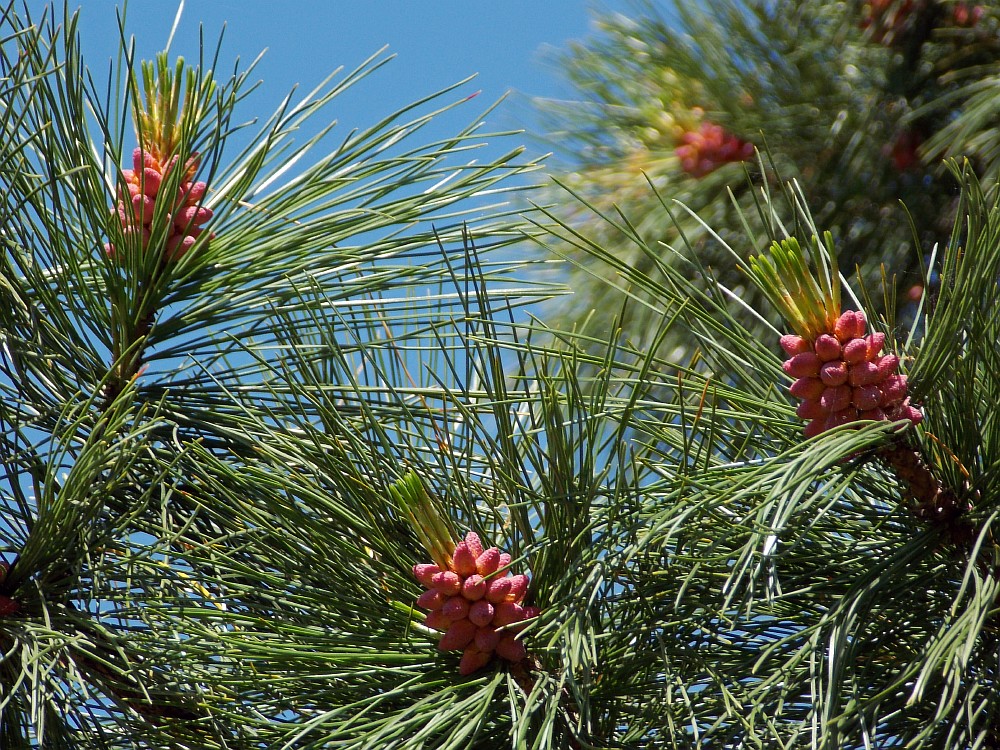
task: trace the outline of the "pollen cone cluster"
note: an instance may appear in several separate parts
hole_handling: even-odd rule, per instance
[[[463,650],[459,670],[462,675],[470,674],[486,665],[494,653],[510,662],[519,662],[527,656],[524,644],[515,637],[525,621],[538,615],[538,608],[522,605],[528,586],[528,575],[499,572],[510,564],[511,557],[494,547],[484,550],[479,536],[471,531],[455,547],[451,562],[445,569],[435,564],[418,564],[413,567],[414,576],[428,590],[417,599],[417,605],[429,611],[424,624],[445,633],[438,644],[441,651]]]
[[[847,311],[838,318],[832,332],[820,334],[813,342],[797,335],[786,335],[781,338],[781,346],[790,358],[782,364],[785,372],[796,379],[790,388],[790,393],[802,401],[797,410],[798,416],[808,421],[803,434],[810,437],[840,425],[857,420],[896,420],[907,419],[916,424],[922,420],[923,414],[909,403],[906,377],[898,373],[899,358],[893,354],[881,354],[886,335],[878,331],[865,336],[866,322],[863,312]]]
[[[720,125],[704,122],[698,130],[684,133],[680,136],[681,144],[676,147],[675,152],[684,171],[696,177],[702,177],[727,163],[747,160],[753,156],[753,145],[725,131]]]
[[[163,236],[163,256],[165,261],[177,261],[187,253],[204,230],[203,226],[212,216],[212,211],[201,204],[207,189],[206,183],[192,181],[198,166],[197,157],[188,160],[184,174],[175,191],[168,197],[166,186],[168,176],[177,164],[177,156],[164,161],[141,148],[136,148],[133,153],[133,169],[122,171],[128,193],[120,192],[116,211],[126,235],[138,235],[142,250],[149,249],[151,238]],[[109,243],[105,249],[112,257],[117,250]],[[166,231],[156,232],[163,224]],[[167,208],[159,208],[164,201]]]

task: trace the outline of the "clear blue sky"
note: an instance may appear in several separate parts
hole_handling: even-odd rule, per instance
[[[614,0],[604,0],[599,7],[587,0],[511,0],[493,3],[447,0],[372,0],[350,3],[339,0],[187,0],[171,50],[190,58],[197,56],[199,23],[203,26],[208,46],[212,47],[225,27],[222,58],[228,71],[236,56],[248,63],[266,48],[267,52],[255,72],[264,85],[243,107],[245,117],[269,115],[296,83],[306,92],[339,65],[351,69],[385,45],[397,58],[337,103],[337,122],[347,128],[362,127],[412,101],[473,74],[479,74],[462,92],[482,91],[473,106],[461,114],[463,125],[508,91],[516,93],[487,120],[491,130],[530,126],[525,96],[562,96],[568,92],[554,66],[545,60],[545,48],[563,48],[569,40],[585,37],[592,28],[593,9],[615,7]],[[80,5],[83,52],[91,68],[101,71],[116,51],[118,27],[114,0],[84,0]],[[133,0],[128,4],[127,32],[135,36],[140,57],[150,57],[166,44],[178,5],[177,0]],[[39,0],[29,0],[29,6],[37,10],[45,4]]]

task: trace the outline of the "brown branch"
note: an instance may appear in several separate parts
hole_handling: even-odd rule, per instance
[[[910,510],[918,518],[948,530],[955,542],[968,541],[971,530],[964,517],[972,508],[972,503],[950,487],[945,486],[928,465],[918,448],[904,438],[899,442],[879,449],[877,454],[895,473],[903,485],[905,495],[910,502]]]

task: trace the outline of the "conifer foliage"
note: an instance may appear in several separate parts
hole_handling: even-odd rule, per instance
[[[254,748],[1000,748],[998,501],[1000,366],[1000,198],[997,188],[995,8],[920,0],[904,3],[717,3],[703,16],[682,8],[676,20],[612,17],[575,71],[602,100],[572,124],[586,163],[545,194],[523,183],[539,166],[515,146],[483,159],[479,147],[506,143],[510,134],[484,132],[480,117],[448,139],[421,140],[425,124],[472,107],[461,83],[413,102],[369,126],[337,130],[337,96],[354,85],[377,85],[381,54],[254,120],[251,69],[224,76],[221,48],[187,61],[165,52],[144,63],[125,44],[106,87],[84,65],[73,14],[51,6],[41,16],[7,5],[0,36],[0,620],[0,748]],[[567,292],[520,245],[568,257],[600,279]],[[544,321],[538,305],[599,306],[609,330]],[[515,211],[510,201],[525,190],[540,207]],[[615,289],[629,304],[605,304]]]

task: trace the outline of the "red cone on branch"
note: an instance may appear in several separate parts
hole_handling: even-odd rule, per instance
[[[795,413],[807,423],[803,434],[811,437],[844,424],[860,420],[894,421],[904,419],[916,424],[922,420],[923,414],[908,399],[906,377],[898,373],[899,359],[894,353],[882,354],[886,338],[883,332],[866,333],[867,322],[863,311],[841,311],[839,272],[832,238],[827,234],[822,245],[818,238],[813,238],[812,255],[817,272],[811,271],[805,254],[795,238],[773,243],[769,256],[761,255],[750,259],[750,273],[796,333],[781,336],[780,345],[789,358],[783,363],[784,372],[794,379],[789,388],[790,395],[801,401]]]
[[[199,155],[195,153],[186,158],[180,174],[173,174],[178,170],[185,126],[190,127],[190,119],[199,117],[199,110],[211,96],[214,84],[206,81],[203,89],[189,88],[182,90],[179,82],[187,70],[182,59],[171,72],[163,56],[154,65],[144,63],[143,70],[146,98],[145,106],[137,101],[135,117],[139,145],[133,152],[133,168],[122,170],[115,212],[126,237],[133,237],[141,250],[159,252],[164,262],[177,262],[194,246],[214,212],[202,205],[207,191],[206,183],[194,180],[200,165]],[[109,243],[104,247],[109,256],[116,257],[120,249]],[[171,185],[170,194],[163,188]]]
[[[390,492],[399,504],[433,562],[413,565],[413,574],[416,580],[427,589],[416,601],[417,606],[428,611],[424,625],[444,633],[437,647],[443,651],[463,651],[459,672],[468,675],[487,665],[495,654],[509,662],[520,662],[528,653],[516,634],[530,621],[539,615],[539,608],[523,605],[529,585],[529,576],[510,571],[511,556],[495,547],[485,548],[478,534],[470,530],[460,541],[448,517],[434,505],[417,476],[410,474],[389,488]]]
[[[881,354],[884,338],[880,333],[864,336],[866,322],[863,312],[845,311],[834,326],[841,334],[823,334],[811,342],[799,336],[783,336],[780,343],[787,353],[797,352],[782,365],[786,373],[798,378],[790,388],[791,394],[803,400],[797,411],[800,417],[810,420],[805,429],[806,436],[813,436],[838,425],[862,419],[898,420],[907,419],[916,424],[922,420],[921,412],[909,404],[906,377],[897,373],[899,358],[893,354]],[[804,346],[811,346],[817,359],[825,360],[819,371],[819,378],[807,377],[802,362],[811,352],[802,350]]]
[[[689,131],[680,136],[681,143],[676,147],[675,152],[683,170],[695,177],[703,177],[727,163],[745,161],[753,156],[753,145],[725,131],[720,125],[704,122],[697,131]]]
[[[516,662],[525,658],[526,651],[522,643],[514,637],[521,623],[538,615],[538,608],[522,606],[529,582],[527,574],[496,573],[502,559],[509,566],[509,557],[494,547],[484,550],[477,533],[469,531],[464,540],[455,544],[448,570],[442,570],[435,564],[418,564],[413,567],[414,577],[429,589],[417,599],[417,606],[430,611],[424,624],[445,632],[438,645],[442,651],[464,650],[459,672],[466,676],[486,665],[495,653],[506,661]]]

